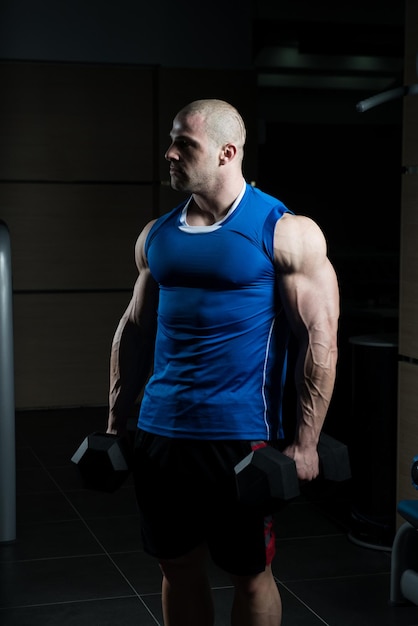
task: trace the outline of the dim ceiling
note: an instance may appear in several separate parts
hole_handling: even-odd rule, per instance
[[[330,1],[321,2],[290,0],[254,0],[252,41],[253,63],[257,73],[260,88],[267,89],[352,90],[368,92],[379,92],[403,85],[404,28],[405,22],[405,2],[401,0],[379,1],[364,0],[360,2]]]

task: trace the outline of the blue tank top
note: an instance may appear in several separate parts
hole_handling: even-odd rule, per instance
[[[145,388],[138,421],[139,428],[161,436],[219,440],[223,439],[266,440],[281,437],[281,402],[286,369],[286,359],[289,330],[277,288],[273,252],[273,236],[276,223],[288,209],[278,200],[247,184],[242,198],[235,210],[219,225],[208,229],[182,229],[181,216],[185,203],[158,219],[151,229],[145,244],[145,252],[152,275],[159,284],[158,324],[153,373]]]

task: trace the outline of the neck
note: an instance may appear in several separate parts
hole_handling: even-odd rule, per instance
[[[232,205],[241,192],[244,182],[243,178],[239,184],[227,191],[220,193],[216,196],[207,196],[199,194],[193,194],[192,198],[187,210],[187,221],[190,226],[204,226],[211,225],[224,219]]]

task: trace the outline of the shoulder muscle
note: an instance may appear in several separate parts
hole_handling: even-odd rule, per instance
[[[304,216],[285,214],[276,224],[274,235],[274,252],[276,265],[279,272],[287,273],[290,272],[308,272],[316,266],[324,262],[327,256],[327,247],[325,238],[323,232],[313,220]]]

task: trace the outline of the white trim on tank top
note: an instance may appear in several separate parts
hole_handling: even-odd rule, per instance
[[[224,218],[213,224],[205,226],[191,226],[187,224],[187,210],[192,198],[190,197],[182,211],[180,218],[180,224],[179,229],[185,232],[192,233],[206,233],[214,231],[220,228],[222,224],[233,212],[239,204],[245,192],[246,188],[246,182],[244,181],[243,187],[240,193],[234,202],[231,206]]]

